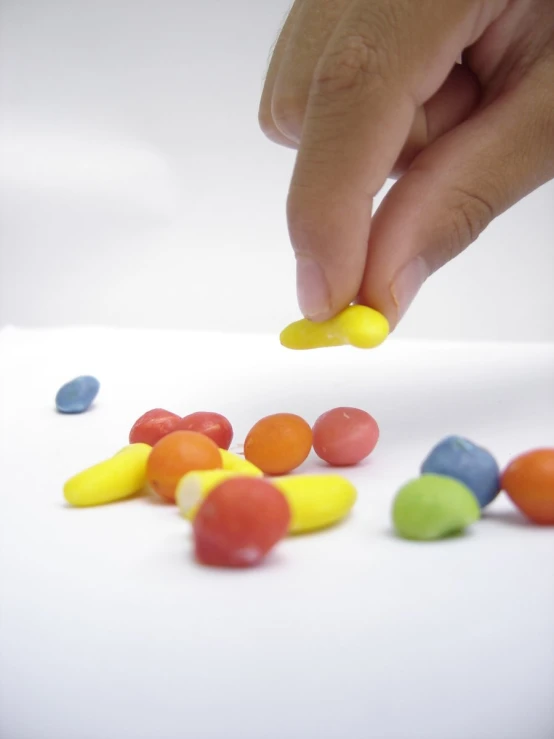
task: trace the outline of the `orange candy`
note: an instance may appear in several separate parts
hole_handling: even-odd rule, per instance
[[[155,492],[163,499],[175,503],[175,493],[178,482],[188,472],[201,470],[218,469],[222,468],[222,461],[221,454],[216,444],[205,435],[191,431],[174,431],[158,441],[151,451],[147,465],[147,481]]]
[[[278,413],[263,418],[255,424],[247,435],[244,446],[244,455],[247,460],[255,465],[268,475],[280,475],[287,474],[301,465],[309,455],[312,445],[312,431],[310,425],[298,415],[287,413]]]
[[[534,523],[545,525],[554,525],[554,448],[544,448],[528,452],[517,457],[508,465],[501,478],[502,487],[517,507]]]

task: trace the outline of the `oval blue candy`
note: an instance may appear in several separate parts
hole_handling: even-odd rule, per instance
[[[72,414],[81,413],[89,409],[100,389],[100,383],[94,376],[80,376],[63,385],[57,392],[55,400],[57,410],[62,413]]]
[[[455,479],[463,483],[473,492],[482,509],[494,500],[500,489],[500,470],[495,458],[485,449],[462,437],[452,436],[444,439],[433,448],[421,466],[421,473],[426,474],[439,474]]]

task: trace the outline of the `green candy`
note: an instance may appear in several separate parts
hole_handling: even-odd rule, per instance
[[[481,517],[480,507],[474,494],[463,483],[448,477],[432,474],[425,474],[418,478],[409,482],[399,490],[393,503],[392,516],[394,527],[401,537],[414,540],[435,540],[458,534]]]

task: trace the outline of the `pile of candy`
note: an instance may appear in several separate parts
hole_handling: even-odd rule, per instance
[[[379,427],[371,415],[357,408],[335,408],[320,416],[312,427],[298,415],[283,412],[262,418],[251,428],[244,442],[244,457],[229,452],[234,432],[229,420],[217,413],[199,412],[183,417],[162,409],[149,410],[136,421],[129,434],[129,445],[110,458],[72,477],[64,486],[65,499],[73,506],[93,506],[128,498],[145,489],[178,506],[182,516],[192,522],[197,561],[207,565],[241,567],[257,565],[284,536],[325,528],[344,519],[356,503],[357,491],[350,481],[341,475],[290,475],[306,460],[312,450],[333,468],[356,465],[371,454],[379,438]],[[421,476],[400,488],[392,505],[392,521],[398,536],[415,540],[436,540],[459,533],[481,517],[481,512],[503,489],[529,520],[542,525],[554,525],[554,448],[534,450],[515,459],[501,475],[498,463],[488,451],[461,437],[448,437],[433,448],[421,466]],[[359,348],[377,347],[388,336],[389,326],[383,315],[365,306],[351,306],[333,319],[318,324],[303,319],[288,326],[281,334],[281,343],[289,349],[308,349],[349,344]],[[78,413],[88,409],[99,391],[97,379],[83,375],[62,387],[56,397],[56,408],[62,413]]]
[[[554,525],[554,448],[537,449],[521,455],[512,461],[502,475],[496,461],[489,451],[462,437],[452,436],[445,439],[435,446],[421,465],[421,476],[401,488],[393,502],[392,517],[396,531],[403,537],[418,540],[435,540],[460,533],[470,525],[480,519],[482,510],[492,502],[503,489],[512,501],[530,521],[542,525]]]
[[[377,423],[367,412],[355,408],[335,408],[322,415],[312,427],[299,415],[280,413],[264,417],[255,424],[246,436],[243,457],[229,451],[233,437],[232,425],[223,415],[211,412],[199,412],[183,417],[162,409],[154,409],[141,416],[131,428],[128,445],[112,457],[79,473],[66,482],[63,494],[72,506],[94,506],[128,498],[147,488],[168,503],[177,504],[181,514],[193,524],[196,558],[204,564],[237,567],[256,565],[286,534],[298,534],[328,527],[347,517],[356,500],[358,492],[348,479],[338,474],[291,475],[307,458],[312,449],[326,462],[336,467],[359,463],[373,451],[380,435]]]
[[[320,416],[312,427],[297,414],[283,413],[266,416],[253,425],[244,442],[244,458],[229,451],[233,437],[232,425],[224,416],[209,411],[183,416],[158,408],[141,415],[129,433],[129,445],[110,458],[72,477],[64,486],[65,499],[74,506],[93,506],[128,498],[147,488],[166,502],[177,505],[183,517],[193,524],[196,559],[207,565],[242,567],[257,565],[276,544],[288,534],[297,534],[332,526],[346,517],[356,503],[357,491],[348,479],[339,474],[291,475],[307,458],[312,449],[322,460],[335,467],[355,465],[371,454],[380,436],[376,421],[367,412],[354,408],[335,408]],[[489,452],[461,437],[449,437],[435,447],[422,464],[420,477],[400,488],[392,507],[392,520],[397,533],[406,539],[437,540],[460,532],[480,518],[481,511],[504,489],[530,520],[540,524],[554,524],[554,449],[537,450],[515,459],[501,476],[498,465]]]

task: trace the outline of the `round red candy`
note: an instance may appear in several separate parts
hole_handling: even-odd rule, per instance
[[[221,449],[228,450],[231,444],[233,437],[233,429],[230,422],[223,415],[213,412],[195,412],[182,418],[178,428],[180,430],[195,431],[209,437]]]
[[[372,452],[376,445],[379,437],[379,428],[374,418],[368,413],[360,409],[348,407],[339,407],[326,412],[318,418],[313,428],[313,449],[319,457],[332,466],[348,466],[357,464],[367,457]]]
[[[153,446],[161,439],[176,430],[182,419],[176,414],[161,408],[157,408],[149,411],[144,414],[136,421],[131,429],[129,436],[129,444],[144,443]]]
[[[240,477],[227,480],[214,489],[202,503],[196,515],[193,525],[196,559],[206,565],[225,567],[248,567],[258,565],[272,548],[287,534],[290,521],[290,510],[287,501],[281,492],[264,479]]]

